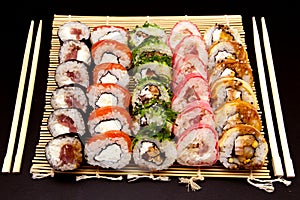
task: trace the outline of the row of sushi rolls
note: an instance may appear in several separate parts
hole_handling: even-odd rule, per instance
[[[259,108],[254,88],[254,74],[248,60],[248,54],[237,30],[227,24],[216,23],[203,32],[191,20],[182,20],[175,23],[168,33],[165,29],[154,23],[146,22],[131,29],[115,25],[100,25],[92,28],[79,21],[69,21],[59,27],[57,33],[60,45],[58,56],[59,62],[55,74],[56,88],[51,95],[51,105],[53,109],[48,119],[48,129],[53,137],[45,146],[46,159],[54,170],[65,171],[76,170],[85,165],[120,170],[130,166],[135,166],[143,170],[152,171],[164,170],[174,165],[205,167],[220,164],[229,169],[259,169],[263,167],[268,153],[268,145],[262,133],[262,123],[259,113]]]

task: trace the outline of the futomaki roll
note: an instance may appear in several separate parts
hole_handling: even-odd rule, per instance
[[[86,92],[90,106],[95,109],[100,107],[111,106],[119,106],[124,108],[128,108],[130,104],[131,100],[131,95],[129,91],[125,88],[117,84],[113,83],[104,83],[102,84],[93,84],[88,87],[86,91]]]
[[[76,40],[66,40],[61,46],[59,52],[59,63],[62,63],[71,60],[76,60],[81,61],[89,65],[91,64],[91,53],[89,48],[86,43]]]
[[[132,120],[128,110],[122,107],[118,106],[106,106],[104,107],[98,108],[92,111],[89,116],[88,119],[87,125],[91,135],[94,135],[98,133],[103,133],[110,130],[119,130],[124,132],[130,136],[132,135],[131,130],[132,124]]]
[[[82,86],[86,88],[90,83],[90,78],[88,70],[88,66],[84,63],[80,61],[75,60],[71,60],[62,63],[57,66],[55,74],[55,80],[58,86],[61,87],[67,85],[73,84],[77,84]]]
[[[128,87],[130,81],[130,77],[126,68],[122,65],[118,63],[102,63],[95,66],[92,73],[93,79],[93,83],[97,84],[98,83],[115,83],[120,85],[126,88]]]
[[[115,25],[101,25],[94,27],[91,33],[90,42],[93,44],[100,40],[109,39],[115,40],[124,44],[128,45],[129,35],[129,30],[124,27]]]
[[[85,23],[78,21],[69,21],[71,22],[67,22],[60,26],[58,30],[58,35],[61,41],[64,42],[68,40],[74,40],[85,41],[89,39],[90,35],[90,29]]]
[[[85,135],[86,131],[86,126],[83,114],[79,109],[75,108],[58,108],[60,109],[55,109],[51,114],[48,119],[48,129],[52,135],[52,136],[56,137],[56,136],[71,132],[75,132],[79,134],[81,136]]]
[[[127,166],[130,162],[132,158],[131,143],[131,139],[125,132],[118,130],[111,130],[105,132],[96,134],[89,138],[85,145],[84,152],[87,163],[94,166],[99,166],[105,168],[121,169]]]
[[[177,162],[182,165],[193,166],[211,166],[216,163],[219,157],[218,142],[218,137],[217,133],[214,128],[209,125],[205,124],[196,124],[186,129],[182,134],[177,140],[177,152],[178,156],[177,158]]]
[[[83,144],[80,139],[77,133],[65,133],[67,134],[60,135],[51,139],[46,145],[45,148],[45,152],[46,158],[51,167],[55,170],[64,171],[69,171],[78,169],[82,164],[83,162]]]
[[[128,70],[132,68],[132,53],[130,48],[125,44],[112,39],[107,39],[103,40],[100,40],[93,44],[91,49],[92,57],[96,66],[102,63],[118,63],[122,65]]]
[[[64,85],[66,86],[56,88],[52,93],[51,100],[50,99],[51,105],[54,109],[63,108],[77,108],[81,110],[85,113],[87,111],[88,107],[89,106],[87,97],[85,91],[83,88],[77,85]]]

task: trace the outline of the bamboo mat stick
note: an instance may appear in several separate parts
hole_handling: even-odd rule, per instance
[[[269,140],[272,158],[272,162],[274,173],[275,176],[279,176],[280,177],[284,175],[282,167],[281,159],[279,155],[278,150],[275,134],[273,123],[272,115],[271,113],[269,100],[265,76],[263,61],[261,49],[259,36],[257,27],[255,17],[252,17],[253,27],[254,41],[255,51],[256,55],[258,72],[261,89],[263,103],[264,111],[266,119],[266,123],[268,131]]]
[[[28,124],[30,111],[34,87],[36,72],[38,59],[40,44],[41,38],[42,20],[40,20],[36,38],[35,43],[34,51],[33,55],[32,66],[29,80],[29,84],[26,98],[25,107],[22,123],[19,140],[16,156],[15,161],[13,168],[13,173],[17,173],[20,172],[22,157],[25,143],[26,135]]]
[[[14,152],[14,148],[16,137],[21,106],[22,104],[22,100],[25,83],[27,71],[30,52],[31,48],[33,31],[34,24],[34,20],[32,20],[30,24],[25,50],[23,60],[20,78],[19,83],[16,100],[11,129],[6,155],[4,159],[2,170],[2,172],[9,173],[11,169],[13,153]]]
[[[285,168],[287,177],[292,178],[290,177],[295,177],[295,174],[291,157],[290,156],[289,149],[287,141],[285,128],[284,123],[281,106],[279,94],[277,86],[277,83],[275,74],[273,61],[269,39],[268,33],[264,17],[261,18],[262,26],[263,38],[268,68],[269,73],[272,92],[274,104],[275,106],[275,113],[276,115],[280,138],[284,160]]]

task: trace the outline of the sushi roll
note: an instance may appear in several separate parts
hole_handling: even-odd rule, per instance
[[[226,24],[216,23],[215,24],[205,31],[203,37],[206,43],[207,48],[209,49],[212,44],[216,42],[223,41],[237,41],[238,43],[242,43],[241,42],[240,36],[238,30]]]
[[[83,149],[83,144],[80,139],[77,133],[65,133],[67,134],[60,135],[51,139],[46,145],[45,148],[45,152],[46,158],[51,167],[55,170],[62,171],[69,171],[78,169],[83,163],[84,152]]]
[[[217,79],[221,77],[234,77],[239,78],[249,83],[252,87],[254,83],[253,71],[251,66],[249,62],[242,61],[230,58],[225,58],[225,59],[218,61],[210,72],[209,77],[209,81],[210,85]]]
[[[176,161],[177,155],[176,148],[176,144],[170,135],[170,131],[167,129],[157,129],[150,127],[141,130],[137,135],[132,142],[133,156],[134,163],[142,169],[142,170],[153,171],[163,170],[169,168]]]
[[[55,109],[50,115],[48,119],[47,125],[48,129],[52,136],[56,137],[56,136],[71,132],[75,132],[82,136],[86,134],[86,126],[83,113],[78,109],[76,108],[58,108],[60,109]]]
[[[194,125],[199,123],[202,124],[207,124],[213,127],[215,127],[215,121],[214,114],[208,101],[200,100],[199,101],[195,101],[188,104],[184,107],[183,111],[178,114],[176,118],[175,122],[173,126],[173,132],[176,137],[180,137],[185,130]]]
[[[132,135],[131,130],[132,124],[132,120],[128,110],[122,107],[118,106],[107,106],[99,108],[93,110],[90,114],[88,118],[87,124],[89,131],[92,136],[98,133],[103,133],[107,131],[114,130],[119,130],[124,132],[130,136]]]
[[[127,88],[129,84],[130,80],[130,77],[126,68],[122,65],[118,63],[102,63],[95,66],[92,72],[93,79],[93,83],[95,84],[102,83],[115,83],[120,85],[125,88]]]
[[[59,63],[62,63],[71,60],[76,60],[81,61],[88,65],[92,64],[91,63],[91,53],[89,48],[86,43],[76,40],[66,40],[60,47],[58,55],[59,55]]]
[[[98,166],[104,168],[121,169],[127,166],[130,162],[132,158],[131,142],[131,138],[125,133],[119,130],[112,130],[102,133],[98,133],[89,138],[85,145],[84,152],[85,158],[88,164],[95,166]]]
[[[102,84],[93,84],[88,87],[86,91],[86,94],[88,98],[89,104],[93,109],[94,109],[107,106],[118,106],[128,109],[131,102],[131,95],[129,91],[125,88],[117,84],[113,83],[104,83]]]
[[[175,89],[173,89],[174,96],[172,98],[172,109],[177,112],[181,112],[187,104],[199,100],[204,100],[208,102],[210,101],[210,87],[209,87],[207,79],[203,78],[204,77],[197,73],[191,73],[186,76],[178,85]]]
[[[173,55],[171,50],[166,43],[161,40],[160,40],[156,38],[158,37],[150,36],[144,40],[140,45],[132,50],[132,62],[135,67],[145,63],[156,61],[162,63],[167,64],[165,65],[171,66],[172,59],[172,55]]]
[[[128,43],[130,48],[133,49],[137,47],[147,38],[151,36],[153,36],[165,43],[167,42],[168,35],[167,34],[165,30],[158,25],[153,23],[146,22],[141,26],[137,26],[129,32],[129,43]]]
[[[86,24],[79,21],[69,21],[71,22],[67,22],[60,26],[58,30],[58,36],[61,41],[64,42],[68,40],[75,40],[82,41],[86,41],[89,39],[90,35],[90,29]]]
[[[248,169],[252,170],[257,169],[261,169],[265,162],[268,152],[268,146],[266,141],[260,131],[253,126],[244,124],[240,124],[225,131],[219,141],[219,151],[220,155],[219,160],[226,168],[231,169]]]
[[[130,48],[125,44],[112,39],[107,39],[103,40],[100,40],[93,44],[91,48],[91,52],[93,60],[96,66],[102,63],[117,63],[122,65],[128,70],[132,68],[132,53]]]
[[[245,101],[239,100],[241,99],[236,99],[236,100],[225,102],[214,111],[216,124],[216,129],[220,137],[222,136],[223,132],[224,131],[235,126],[239,124],[246,124],[254,126],[257,130],[262,130],[262,124],[259,113],[258,112],[256,108],[251,104]]]
[[[178,21],[172,28],[170,32],[170,34],[167,41],[168,46],[170,47],[172,51],[174,51],[176,47],[181,41],[185,36],[194,35],[196,35],[202,37],[202,35],[197,25],[191,21],[189,20],[180,20],[182,21]]]
[[[84,89],[81,87],[77,85],[64,85],[66,86],[59,87],[55,89],[56,90],[52,92],[52,94],[50,102],[53,109],[64,108],[77,108],[81,110],[85,113],[86,113],[89,106],[88,100]]]
[[[176,138],[177,159],[176,160],[179,164],[189,166],[211,166],[217,162],[219,157],[218,141],[218,137],[217,133],[214,128],[209,125],[205,124],[195,124],[184,131],[180,137]]]
[[[62,63],[57,66],[55,73],[55,80],[58,86],[58,87],[62,87],[66,85],[77,84],[82,86],[86,88],[90,83],[90,78],[88,70],[88,66],[84,63],[80,61],[75,60],[71,60]]]
[[[254,106],[254,108],[258,109],[259,108],[257,102],[256,96],[251,86],[245,81],[239,78],[233,77],[221,77],[214,81],[211,86],[211,105],[213,110],[216,110],[222,103],[231,101],[236,99],[240,99],[249,103]]]
[[[109,39],[115,40],[126,45],[128,45],[129,37],[129,30],[124,27],[115,25],[101,25],[94,27],[92,30],[90,40],[92,44],[93,44],[100,40]]]

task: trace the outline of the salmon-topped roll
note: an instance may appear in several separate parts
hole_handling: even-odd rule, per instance
[[[130,162],[132,157],[131,144],[131,139],[125,132],[118,130],[110,130],[105,132],[96,134],[90,137],[85,144],[84,152],[85,158],[88,164],[95,166],[99,166],[104,168],[121,169],[127,166]]]
[[[92,57],[95,64],[96,65],[98,65],[102,63],[117,63],[123,65],[127,70],[132,68],[132,53],[130,48],[125,44],[112,39],[106,39],[104,40],[100,40],[93,44],[91,50]]]
[[[109,39],[115,40],[122,43],[126,45],[128,45],[129,35],[129,30],[124,27],[115,25],[101,25],[94,27],[91,32],[90,40],[92,44],[93,44],[100,40]]]

